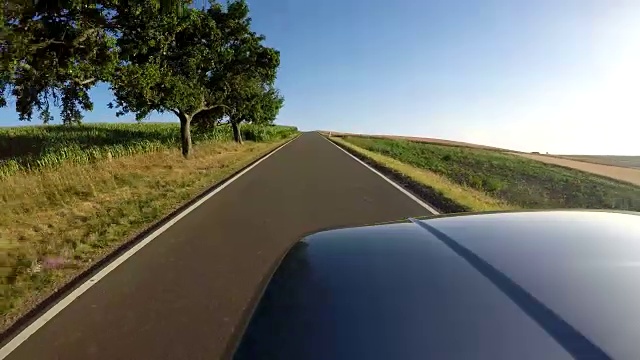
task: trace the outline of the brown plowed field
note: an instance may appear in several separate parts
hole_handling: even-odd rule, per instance
[[[573,168],[579,170],[596,174],[631,183],[640,186],[640,169],[631,168],[607,165],[591,163],[563,158],[542,155],[523,153],[513,153],[531,159],[547,163]]]

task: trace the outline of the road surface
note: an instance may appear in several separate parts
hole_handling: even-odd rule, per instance
[[[262,279],[272,265],[290,245],[305,235],[328,228],[369,224],[428,214],[427,210],[377,175],[316,133],[305,133],[232,183],[172,226],[84,293],[13,351],[6,359],[83,359],[216,359],[222,355]]]

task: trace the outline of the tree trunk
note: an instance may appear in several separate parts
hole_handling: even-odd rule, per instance
[[[182,154],[187,160],[190,156],[192,151],[192,143],[190,129],[190,124],[193,117],[188,115],[180,113],[179,115],[180,123],[181,142],[182,148]]]
[[[231,123],[233,131],[234,139],[236,142],[242,144],[242,137],[240,132],[238,123],[233,121]]]

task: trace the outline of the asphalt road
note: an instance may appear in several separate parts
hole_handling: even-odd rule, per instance
[[[262,279],[287,248],[304,235],[328,228],[369,224],[428,214],[427,210],[317,134],[305,133],[242,176],[176,223],[78,298],[17,348],[7,359],[25,359],[216,359],[222,355]]]

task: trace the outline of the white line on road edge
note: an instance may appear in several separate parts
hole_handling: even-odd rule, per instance
[[[298,138],[297,136],[266,155],[206,195],[201,199],[183,211],[176,215],[159,228],[153,232],[123,254],[118,257],[89,279],[84,282],[69,294],[63,298],[42,315],[35,320],[0,349],[0,360],[5,358],[39,329],[90,288],[133,255],[177,222],[210,198],[222,190],[230,184],[278,151]]]
[[[409,192],[401,186],[394,182],[378,171],[367,164],[350,153],[327,138],[325,136],[321,135],[323,138],[358,162],[373,172],[381,177],[386,181],[409,197],[410,198],[433,214],[436,215],[440,214],[437,210],[432,207],[414,195]]]

